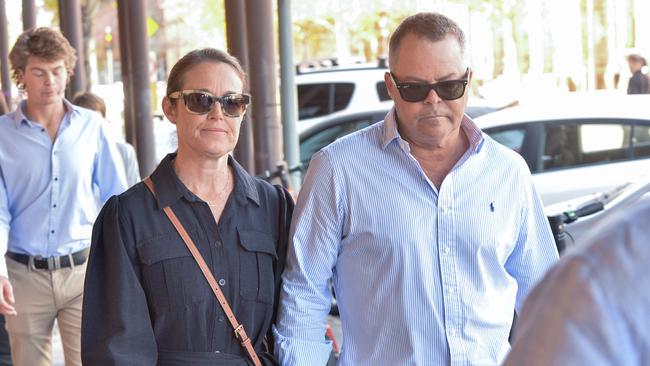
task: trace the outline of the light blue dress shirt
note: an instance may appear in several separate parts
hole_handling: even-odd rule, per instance
[[[100,206],[93,191],[97,191],[102,202],[126,189],[126,179],[120,165],[116,162],[119,156],[114,144],[109,141],[96,113],[75,106],[64,100],[66,111],[53,142],[47,131],[41,124],[29,120],[23,115],[24,102],[14,111],[0,117],[0,253],[11,252],[44,257],[66,255],[90,246],[92,227]],[[0,260],[0,275],[7,276],[5,260]]]
[[[534,284],[556,260],[558,256],[548,223],[524,160],[517,154],[484,135],[468,117],[463,118],[462,127],[470,142],[470,147],[446,177],[438,191],[410,152],[409,144],[400,137],[392,110],[383,121],[338,140],[314,155],[296,206],[276,329],[276,353],[283,365],[325,365],[331,348],[324,338],[326,317],[330,307],[329,279],[333,277],[344,337],[339,365],[438,365],[497,364],[503,361],[509,349],[508,338],[514,311]]]
[[[506,361],[507,366],[518,365],[533,366],[572,365],[609,366],[613,365],[642,366],[650,365],[650,196],[643,203],[606,220],[587,238],[564,257],[533,290],[523,306],[512,350]]]

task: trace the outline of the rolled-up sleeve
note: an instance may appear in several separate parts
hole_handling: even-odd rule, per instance
[[[134,247],[120,222],[118,197],[113,197],[107,203],[98,217],[94,226],[91,249],[85,281],[82,322],[82,362],[88,365],[155,365],[157,361],[157,348],[149,314],[145,294],[140,284],[137,266],[130,258],[126,244]]]
[[[331,295],[329,284],[337,258],[342,236],[343,216],[341,186],[336,180],[336,174],[325,153],[319,152],[312,158],[294,213],[290,234],[290,242],[287,259],[287,264],[282,278],[283,283],[277,324],[274,329],[276,355],[282,365],[326,365],[331,351],[331,342],[325,340],[326,320],[331,304]]]

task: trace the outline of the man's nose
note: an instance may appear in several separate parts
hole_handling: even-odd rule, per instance
[[[430,89],[427,93],[427,95],[425,99],[424,100],[425,103],[435,104],[441,102],[442,100],[434,89]]]

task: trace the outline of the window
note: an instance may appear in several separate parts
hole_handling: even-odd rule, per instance
[[[633,153],[635,157],[645,157],[650,156],[650,125],[635,125],[634,128],[633,149]]]
[[[368,126],[375,122],[373,118],[369,117],[364,119],[348,121],[328,127],[304,139],[300,144],[300,157],[303,168],[306,170],[313,154],[334,141],[338,138],[346,135]]]
[[[623,160],[627,159],[627,153],[630,142],[630,125],[622,124],[592,124],[569,123],[565,124],[548,124],[545,128],[545,148],[543,158],[543,170],[548,170],[573,167],[584,165]]]
[[[526,131],[524,128],[519,128],[517,129],[512,129],[496,131],[489,133],[490,137],[501,144],[521,154]]]
[[[382,81],[376,83],[376,90],[380,101],[387,101],[392,100],[388,92],[386,85],[384,81]]]
[[[329,112],[331,113],[342,110],[346,108],[350,102],[352,95],[354,91],[354,84],[350,83],[340,83],[336,84],[333,84],[334,92],[334,100],[333,109]]]
[[[327,115],[336,111],[341,110],[346,108],[350,101],[354,90],[354,84],[350,83],[321,83],[319,84],[308,84],[298,85],[298,96],[299,120]]]

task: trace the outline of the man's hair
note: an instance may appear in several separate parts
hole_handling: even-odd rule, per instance
[[[247,90],[247,81],[246,74],[238,60],[233,56],[223,51],[212,48],[205,48],[191,51],[182,57],[172,68],[168,77],[166,93],[167,96],[176,91],[181,90],[184,82],[184,77],[186,72],[193,67],[201,63],[207,62],[220,63],[224,63],[231,66],[237,73],[243,84],[243,91]]]
[[[408,17],[404,19],[391,35],[389,43],[389,66],[395,64],[399,48],[401,42],[407,35],[411,34],[421,39],[425,39],[432,42],[442,41],[447,35],[451,35],[455,37],[459,44],[463,57],[465,56],[466,46],[465,34],[458,24],[449,18],[439,13],[427,12],[423,12]]]
[[[103,99],[97,95],[91,92],[78,92],[73,98],[72,103],[79,106],[92,110],[99,112],[105,119],[106,116],[106,107],[105,103]]]
[[[9,59],[11,63],[12,73],[14,80],[18,83],[18,76],[19,72],[24,72],[29,57],[32,56],[41,58],[50,61],[63,60],[69,78],[74,74],[74,66],[77,59],[76,52],[71,46],[67,39],[57,30],[47,27],[31,28],[23,32],[18,38],[9,55]]]
[[[642,66],[647,66],[647,62],[645,58],[639,54],[629,54],[627,57],[628,62],[632,61],[633,62],[640,62]]]

